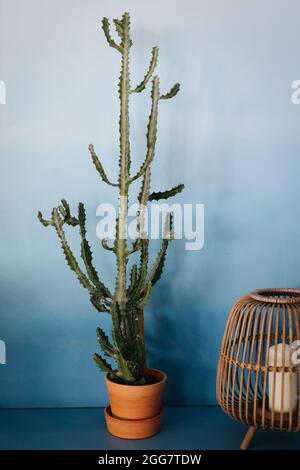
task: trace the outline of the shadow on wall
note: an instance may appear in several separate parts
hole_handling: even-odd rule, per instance
[[[201,305],[201,298],[197,303],[191,298],[187,304],[184,298],[177,300],[171,283],[161,282],[160,287],[154,295],[149,308],[150,312],[145,312],[145,323],[149,315],[149,325],[146,324],[145,332],[149,366],[163,370],[168,376],[165,394],[165,403],[169,406],[199,405],[206,397],[210,397],[211,404],[214,393],[215,369],[207,359],[206,354],[209,338],[207,330],[202,323],[202,317],[196,310],[195,305]]]

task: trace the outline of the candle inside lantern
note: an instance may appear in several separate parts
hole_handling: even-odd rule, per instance
[[[297,374],[294,372],[271,371],[268,373],[269,391],[269,408],[272,412],[274,408],[274,412],[281,413],[279,412],[287,413],[296,409],[297,405]],[[269,357],[268,362],[269,366],[278,367],[289,367],[291,363],[291,356],[292,352],[289,344],[279,343],[276,349],[275,344],[269,348]],[[277,354],[275,353],[277,348]]]

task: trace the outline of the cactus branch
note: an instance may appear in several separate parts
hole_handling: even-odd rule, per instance
[[[146,279],[148,266],[149,254],[148,248],[149,246],[149,239],[141,239],[141,248],[140,265],[138,278],[134,287],[130,298],[128,301],[128,306],[131,307],[134,305],[139,298],[142,292],[144,287],[144,283]]]
[[[95,152],[94,147],[91,143],[88,147],[92,158],[92,160],[95,166],[103,181],[109,185],[112,186],[118,187],[118,183],[113,183],[109,181],[102,165],[100,161]]]
[[[158,254],[155,262],[150,275],[149,278],[150,283],[151,281],[151,283],[153,287],[160,278],[163,270],[166,254],[169,243],[170,240],[165,239],[162,243],[162,246]]]
[[[112,298],[112,295],[107,287],[100,280],[97,272],[93,264],[93,257],[91,249],[89,243],[86,238],[86,226],[85,228],[86,220],[86,215],[85,208],[83,203],[79,203],[78,210],[78,217],[80,229],[81,243],[81,256],[86,268],[87,273],[90,280],[95,286],[100,293],[105,297]]]
[[[54,225],[52,220],[48,220],[44,219],[41,212],[39,210],[37,216],[42,225],[45,227]]]
[[[70,208],[66,200],[65,199],[61,199],[61,205],[58,207],[61,214],[64,219],[64,222],[71,226],[77,226],[79,222],[77,221],[79,220],[74,217],[72,217],[70,212]]]
[[[123,33],[122,40],[122,56],[121,71],[119,81],[120,115],[119,124],[119,138],[120,146],[119,169],[119,212],[117,220],[115,248],[117,261],[117,277],[115,295],[117,301],[120,307],[122,314],[124,314],[126,305],[126,275],[127,253],[126,228],[128,205],[128,178],[130,167],[130,153],[129,130],[129,102],[130,86],[129,63],[129,52],[132,43],[130,37],[130,21],[129,14],[125,13],[122,18],[122,29]]]
[[[52,219],[54,227],[59,238],[61,242],[61,246],[68,264],[71,269],[76,275],[79,281],[88,291],[92,292],[94,288],[85,274],[81,270],[75,257],[72,251],[67,242],[63,228],[63,220],[60,216],[56,207],[52,211]]]
[[[119,37],[122,39],[123,35],[124,35],[124,31],[123,24],[122,20],[116,19],[113,20],[115,27],[115,28]]]
[[[113,347],[104,331],[99,327],[98,326],[96,330],[97,334],[97,338],[100,346],[102,350],[106,355],[110,357],[115,358],[117,357],[117,350]]]
[[[184,188],[184,184],[180,184],[168,190],[161,192],[154,192],[150,194],[148,200],[151,201],[155,200],[157,201],[161,199],[163,199],[165,200],[176,195],[177,194],[182,192]]]
[[[95,362],[100,369],[102,371],[108,373],[113,373],[115,372],[110,365],[103,357],[96,353],[94,353],[93,358]]]
[[[98,294],[97,291],[94,291],[90,296],[90,301],[97,311],[102,312],[111,313],[111,302],[104,298],[102,294]]]
[[[137,229],[138,237],[140,238],[144,237],[145,227],[145,212],[148,200],[149,200],[150,181],[151,177],[151,167],[149,166],[146,171],[143,177],[141,188],[138,198],[139,203],[139,207],[137,217]]]
[[[113,246],[111,247],[109,246],[107,241],[106,239],[102,239],[101,242],[102,246],[105,250],[115,252],[115,250]]]
[[[172,229],[172,218],[171,214],[167,214],[165,224],[165,228],[164,230],[165,234],[165,238],[163,239],[161,248],[156,258],[155,262],[153,266],[147,282],[150,282],[153,287],[160,278],[162,274],[165,261],[166,253],[171,239],[169,235]]]
[[[137,265],[135,264],[133,264],[130,273],[130,284],[127,290],[127,296],[129,297],[131,295],[135,285],[137,281]]]
[[[161,101],[162,100],[170,99],[176,95],[180,89],[180,84],[178,83],[176,83],[170,90],[169,92],[160,96]]]
[[[111,36],[110,31],[110,26],[108,18],[104,17],[102,21],[102,28],[104,32],[105,36],[110,47],[114,48],[120,52],[121,53],[122,53],[122,49],[120,45],[116,44],[116,43]]]
[[[153,47],[152,50],[151,55],[151,59],[149,67],[143,79],[140,84],[136,86],[133,90],[130,91],[133,93],[138,93],[144,90],[151,77],[152,76],[157,64],[158,54],[159,50],[157,47]]]
[[[66,224],[74,227],[78,225],[79,223],[78,219],[72,216],[70,212],[70,208],[69,205],[65,199],[61,199],[61,203],[58,207],[58,210],[61,215],[63,219],[63,223],[67,223]]]
[[[157,120],[158,112],[159,90],[159,77],[155,76],[152,81],[152,92],[151,90],[152,103],[147,132],[147,150],[146,157],[144,161],[136,175],[130,178],[130,183],[131,183],[145,174],[146,171],[149,167],[154,157],[155,151],[155,147],[157,136]]]
[[[149,281],[146,286],[144,293],[141,300],[139,301],[138,306],[139,309],[143,309],[148,301],[152,292],[152,283],[153,282]]]

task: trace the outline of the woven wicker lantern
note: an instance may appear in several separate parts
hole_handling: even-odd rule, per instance
[[[300,339],[300,290],[290,289],[262,289],[249,294],[239,299],[234,305],[229,315],[220,351],[217,379],[217,400],[223,411],[236,420],[249,425],[249,429],[241,445],[241,449],[245,449],[249,446],[257,428],[285,431],[300,431],[300,368],[296,341]]]

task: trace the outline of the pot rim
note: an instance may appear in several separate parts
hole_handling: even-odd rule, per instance
[[[159,381],[152,384],[136,385],[131,385],[119,383],[115,382],[109,378],[109,373],[106,374],[105,380],[109,382],[110,386],[116,386],[130,389],[130,390],[134,389],[138,389],[146,387],[152,387],[161,386],[161,384],[165,383],[167,379],[167,374],[164,372],[158,369],[151,368],[147,368],[147,371],[151,373],[151,372],[155,372],[162,376],[160,380]]]

